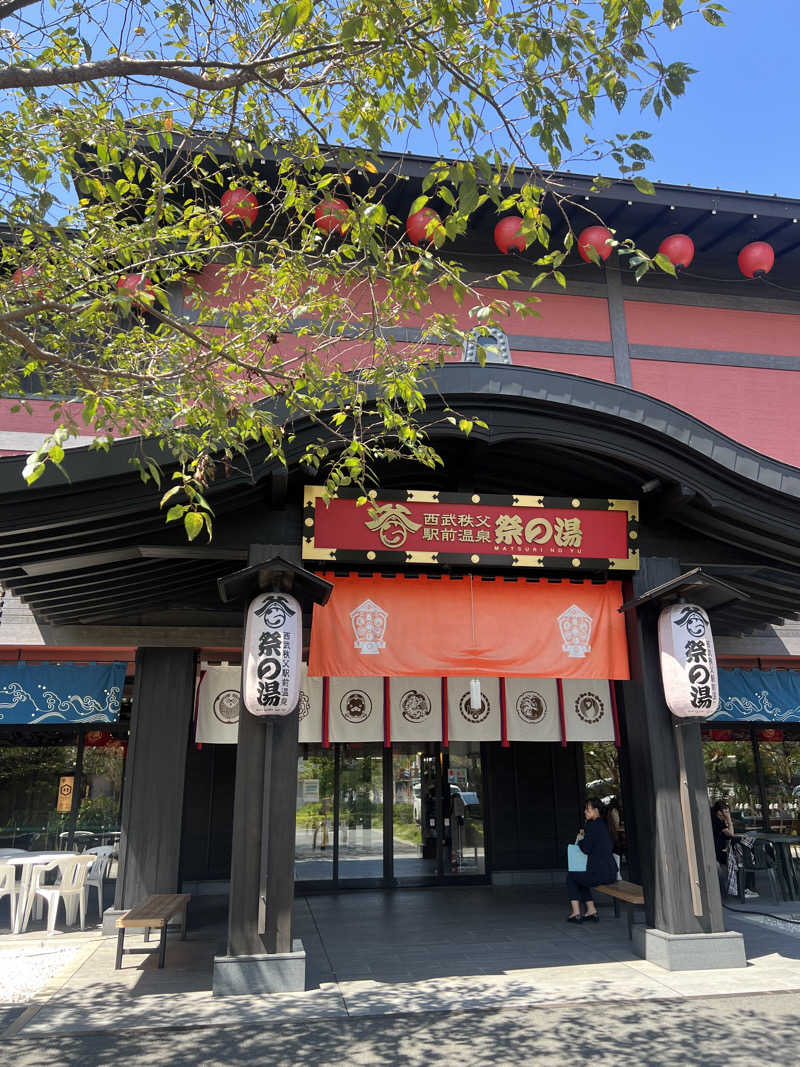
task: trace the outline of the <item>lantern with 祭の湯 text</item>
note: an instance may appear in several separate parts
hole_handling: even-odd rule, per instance
[[[679,603],[662,609],[658,624],[661,670],[666,703],[673,715],[682,719],[707,719],[719,709],[719,686],[714,644],[709,619],[703,608],[694,604]]]
[[[302,652],[302,613],[300,604],[294,596],[280,592],[265,592],[255,597],[248,609],[243,652],[242,683],[242,700],[247,710],[257,717],[289,715],[297,705],[300,691]]]

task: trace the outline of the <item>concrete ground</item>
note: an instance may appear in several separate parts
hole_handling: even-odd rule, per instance
[[[569,1063],[588,1055],[598,1063],[755,1063],[769,1051],[770,1059],[796,1063],[796,1013],[800,1005],[800,927],[767,925],[757,917],[727,913],[730,927],[744,932],[749,965],[745,969],[670,973],[637,958],[631,951],[624,920],[615,921],[610,906],[602,907],[600,924],[566,925],[563,893],[541,887],[469,887],[309,896],[296,901],[295,935],[302,938],[308,953],[307,991],[270,997],[211,997],[212,956],[225,950],[225,913],[218,901],[200,896],[191,902],[188,940],[169,940],[166,969],[158,971],[154,956],[125,957],[122,970],[114,971],[115,939],[92,932],[59,935],[62,945],[75,937],[80,949],[69,966],[0,1033],[0,1063],[244,1063],[334,1063],[511,1062],[529,1054],[539,1063]],[[0,947],[44,942],[36,929],[18,939],[0,938]]]
[[[534,1064],[538,1067],[568,1067],[583,1063],[596,1067],[744,1067],[765,1063],[797,1063],[797,1018],[800,996],[788,994],[686,1000],[677,1011],[675,1001],[618,1001],[606,991],[602,1004],[584,1001],[547,1006],[522,1005],[465,1012],[429,1011],[411,1014],[277,1021],[264,1011],[259,1021],[218,1024],[211,1020],[184,1028],[96,1031],[0,1041],[0,1062],[14,1067],[156,1065],[187,1067],[198,1065],[340,1067],[344,1065],[381,1065],[474,1067]]]

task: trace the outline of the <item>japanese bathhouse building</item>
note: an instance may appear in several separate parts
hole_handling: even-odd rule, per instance
[[[689,235],[695,258],[676,278],[652,271],[639,284],[615,253],[600,266],[574,255],[566,267],[567,289],[543,285],[539,319],[509,318],[506,331],[481,339],[489,354],[481,366],[472,344],[446,362],[426,389],[434,416],[446,402],[465,417],[486,422],[467,438],[439,417],[430,434],[445,463],[436,472],[400,463],[385,466],[370,507],[343,496],[326,505],[297,460],[319,428],[297,423],[286,469],[252,460],[253,477],[231,474],[209,486],[216,527],[211,545],[186,545],[182,532],[164,526],[156,490],[142,483],[128,461],[141,442],[121,441],[106,456],[76,446],[65,460],[69,481],[50,471],[30,490],[22,485],[20,456],[49,425],[45,403],[25,417],[0,400],[0,577],[5,591],[0,636],[0,837],[43,841],[47,835],[121,833],[115,908],[130,907],[153,891],[230,892],[232,954],[257,951],[260,847],[270,848],[270,886],[317,890],[475,883],[561,883],[587,792],[619,799],[627,875],[644,887],[648,926],[667,935],[715,935],[725,930],[709,814],[705,752],[713,787],[754,824],[795,818],[800,765],[781,781],[770,771],[769,745],[779,746],[791,765],[800,741],[800,486],[800,201],[666,186],[645,197],[624,181],[594,193],[588,180],[566,175],[570,220],[577,233],[600,218],[653,253],[670,234]],[[296,568],[308,660],[299,707],[274,735],[273,778],[289,806],[290,829],[262,818],[264,723],[243,711],[236,746],[243,615],[247,568],[277,557]],[[724,699],[715,723],[681,726],[691,811],[689,851],[680,799],[678,739],[661,686],[656,628],[659,610],[681,596],[706,608],[712,623]],[[508,265],[492,241],[496,218],[484,208],[452,251],[480,276]],[[393,214],[405,217],[431,160],[409,159],[387,193]],[[754,241],[771,246],[775,263],[754,261],[768,272],[746,278],[736,259]],[[529,280],[535,269],[525,252],[513,264]],[[271,945],[287,947],[285,926]],[[412,341],[422,326],[404,324]]]

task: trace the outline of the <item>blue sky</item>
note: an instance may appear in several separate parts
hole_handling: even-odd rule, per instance
[[[654,133],[650,146],[656,160],[647,173],[653,180],[800,197],[800,126],[797,85],[800,32],[800,2],[796,0],[729,0],[725,28],[716,30],[697,18],[673,35],[669,45],[676,58],[683,58],[698,70],[686,95],[659,121],[654,119],[642,124]]]
[[[649,144],[655,158],[646,173],[655,181],[800,198],[800,111],[796,76],[800,73],[800,0],[727,0],[726,27],[715,30],[699,16],[692,16],[679,30],[666,34],[662,43],[664,59],[685,61],[698,70],[684,96],[658,120],[651,111],[642,117],[637,104],[626,108],[621,117],[609,104],[594,126],[596,136],[645,128],[654,134]],[[407,145],[412,152],[438,152],[433,139],[417,133]],[[576,120],[572,144],[580,146],[585,128]],[[592,172],[588,164],[565,165],[576,172]],[[609,163],[600,170],[613,177],[615,164]]]

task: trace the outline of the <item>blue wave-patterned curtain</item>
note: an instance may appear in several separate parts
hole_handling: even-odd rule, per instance
[[[126,662],[75,664],[30,664],[21,662],[13,664],[0,664],[0,725],[14,724],[115,723],[118,719],[126,669]]]
[[[719,671],[720,695],[720,706],[711,721],[761,722],[774,723],[800,722],[800,671],[786,670],[780,671],[774,670],[768,671],[735,669]]]

